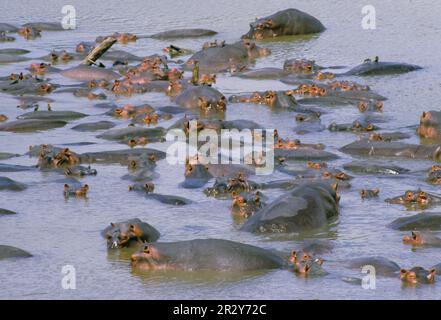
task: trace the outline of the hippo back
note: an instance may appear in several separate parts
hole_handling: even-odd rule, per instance
[[[315,229],[323,227],[327,225],[330,219],[338,215],[338,203],[336,193],[330,185],[325,183],[309,183],[298,186],[288,193],[281,196],[267,206],[261,209],[242,226],[241,230],[251,232],[259,232],[263,233],[278,232],[301,232]]]

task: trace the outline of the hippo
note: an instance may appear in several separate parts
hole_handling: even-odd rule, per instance
[[[272,15],[258,19],[254,22],[250,24],[250,31],[242,36],[243,39],[254,39],[258,40],[283,36],[312,34],[321,32],[325,30],[325,28],[319,20],[312,16],[306,13],[296,9],[291,8],[279,11]]]
[[[197,108],[206,111],[213,109],[214,110],[225,110],[226,106],[226,100],[224,95],[217,90],[211,87],[202,85],[204,86],[200,86],[190,87],[177,96],[176,102],[179,106],[187,108]]]
[[[199,188],[204,186],[209,180],[213,178],[213,175],[209,171],[207,165],[198,164],[192,165],[187,163],[185,171],[185,180],[180,183],[180,187],[190,189]]]
[[[283,232],[287,233],[308,231],[328,226],[330,221],[337,217],[339,213],[338,203],[339,197],[336,192],[336,186],[332,186],[327,183],[315,182],[313,183],[305,183],[284,194],[257,212],[244,223],[240,230],[256,233],[274,233]]]
[[[31,256],[33,255],[26,251],[19,248],[14,247],[5,245],[0,245],[0,260],[12,258],[24,258],[33,257]]]
[[[67,30],[69,29],[64,29],[61,23],[59,22],[33,22],[31,23],[27,23],[22,25],[22,27],[36,28],[37,29],[44,31],[62,31]]]
[[[134,253],[131,258],[131,264],[133,269],[150,270],[202,271],[231,272],[240,272],[273,269],[279,269],[285,266],[282,258],[278,255],[269,250],[250,245],[232,241],[220,239],[195,239],[193,240],[176,242],[160,243],[145,243],[138,252]]]
[[[352,161],[352,162],[344,164],[343,167],[346,170],[359,174],[364,174],[387,175],[397,175],[404,174],[410,172],[410,170],[405,168],[386,163],[379,162],[365,161]]]
[[[41,30],[37,28],[30,26],[24,26],[20,28],[19,29],[17,32],[19,35],[23,36],[24,39],[29,40],[34,40],[40,37],[41,37]]]
[[[204,190],[204,193],[208,196],[212,196],[216,198],[227,198],[231,197],[233,193],[249,192],[259,188],[259,184],[252,181],[247,180],[243,174],[239,173],[236,176],[228,178],[217,178],[213,186]]]
[[[322,266],[323,260],[321,259],[317,259],[311,260],[313,259],[309,260],[303,261],[298,261],[293,264],[293,270],[296,274],[301,276],[310,278],[311,277],[320,277],[325,276],[329,274]]]
[[[433,165],[430,170],[428,174],[428,176],[426,180],[427,181],[432,184],[438,185],[441,184],[441,166],[437,165]]]
[[[432,111],[423,112],[421,116],[419,125],[417,129],[417,134],[422,138],[430,139],[439,140],[441,139],[441,111],[437,111],[431,110]]]
[[[418,231],[412,231],[410,236],[406,234],[403,238],[403,243],[411,245],[417,247],[423,246],[427,247],[441,247],[441,238],[429,233],[422,233]]]
[[[158,39],[170,39],[185,38],[204,37],[211,36],[217,34],[217,32],[212,30],[206,29],[199,29],[195,28],[193,29],[175,29],[157,33],[150,36],[151,38]]]
[[[5,215],[13,215],[18,213],[15,212],[7,209],[1,208],[0,208],[0,216]]]
[[[22,191],[26,189],[26,185],[23,184],[15,181],[7,177],[0,176],[0,191],[6,190],[13,191]]]
[[[121,50],[110,50],[106,52],[99,58],[102,60],[120,61],[135,62],[139,62],[143,61],[143,58],[135,55],[129,52]]]
[[[85,163],[104,163],[108,164],[113,163],[127,164],[130,160],[129,158],[132,156],[144,156],[149,158],[151,157],[158,160],[161,160],[165,158],[166,154],[165,152],[153,149],[147,148],[139,148],[135,149],[131,149],[115,150],[108,151],[88,152],[84,153],[79,156],[80,162]]]
[[[369,132],[380,129],[375,125],[362,120],[356,120],[352,123],[338,124],[334,122],[329,125],[328,130],[332,132],[345,132],[343,131],[359,133],[360,132]]]
[[[229,70],[238,64],[247,64],[257,58],[269,55],[270,53],[269,49],[263,48],[258,46],[253,42],[246,40],[244,40],[231,44],[220,45],[207,48],[197,52],[189,58],[184,67],[188,70],[193,68],[195,60],[199,63],[199,71],[202,73],[213,73],[224,72]]]
[[[123,142],[128,141],[132,139],[143,138],[147,139],[148,142],[158,142],[164,140],[165,133],[165,129],[160,127],[152,128],[129,126],[129,127],[117,129],[112,129],[108,130],[97,136],[97,138],[108,140],[114,140]]]
[[[400,272],[400,277],[401,281],[405,284],[413,285],[420,284],[431,284],[435,282],[436,269],[432,268],[434,269],[427,270],[421,267],[417,266],[418,267],[414,267],[409,270],[405,269],[401,269]]]
[[[5,49],[0,49],[0,54],[18,55],[24,55],[30,53],[31,51],[25,49],[19,48],[3,48]]]
[[[320,119],[321,113],[319,112],[312,112],[305,114],[300,114],[302,113],[297,114],[295,118],[297,123],[298,123],[294,129],[294,131],[298,134],[305,134],[313,132],[319,132],[324,130],[325,126],[321,124],[321,120]]]
[[[373,188],[375,189],[362,189],[360,192],[360,197],[363,199],[375,198],[378,197],[380,190],[377,188]]]
[[[32,112],[26,113],[21,115],[16,118],[19,119],[23,119],[27,120],[27,119],[50,120],[59,120],[64,121],[75,120],[80,119],[87,116],[86,114],[78,112],[72,111],[34,111]]]
[[[64,186],[64,188],[63,193],[65,198],[73,197],[80,198],[87,198],[87,194],[89,190],[89,186],[88,184],[84,184],[84,185],[79,187],[75,186],[73,187],[66,183]]]
[[[272,80],[276,80],[281,78],[287,74],[288,73],[284,70],[279,68],[270,67],[266,67],[266,68],[257,69],[253,70],[246,70],[246,71],[235,74],[235,76],[246,79]]]
[[[408,190],[402,195],[391,198],[385,199],[385,202],[393,204],[401,204],[405,206],[410,209],[415,209],[415,210],[428,208],[433,205],[439,205],[441,202],[441,196],[425,192],[426,191],[418,190],[412,190],[414,191]]]
[[[137,191],[145,196],[146,199],[151,199],[155,200],[164,204],[179,206],[191,204],[193,202],[185,198],[173,195],[162,195],[164,194],[153,193],[154,189],[153,184],[149,183],[145,183],[143,184],[137,184],[129,186],[129,191]]]
[[[378,156],[402,158],[423,159],[428,159],[437,161],[441,160],[441,146],[435,146],[417,145],[393,141],[389,142],[385,141],[370,141],[366,138],[361,140],[355,141],[338,149],[342,152],[353,155],[362,156]]]
[[[267,199],[265,198],[261,192],[257,191],[256,193],[251,192],[231,193],[232,199],[233,199],[231,209],[233,215],[239,218],[243,218],[247,219],[254,214],[260,209],[267,205],[263,200]]]
[[[149,167],[145,167],[137,168],[131,171],[127,174],[122,177],[122,179],[127,180],[136,181],[134,182],[150,181],[158,178],[159,174],[155,172],[154,173],[153,167],[147,166]]]
[[[275,148],[274,153],[275,159],[282,159],[283,161],[290,160],[303,160],[305,161],[310,160],[323,161],[330,160],[334,160],[339,158],[338,156],[328,151],[320,150],[310,147],[303,148],[291,148],[293,149]]]
[[[384,257],[380,256],[374,256],[370,257],[366,257],[356,258],[349,261],[345,266],[351,269],[360,269],[366,266],[373,266],[375,269],[375,274],[381,276],[390,277],[394,277],[398,275],[400,271],[400,266],[394,262]]]
[[[398,218],[387,225],[388,227],[396,230],[407,231],[420,230],[437,231],[441,231],[441,213],[432,212],[428,213],[420,213],[410,216]]]
[[[76,80],[83,81],[102,80],[100,79],[109,80],[114,80],[120,78],[120,75],[112,70],[96,67],[84,65],[80,65],[75,67],[61,71],[60,74],[64,76]]]
[[[159,231],[149,224],[144,222],[137,218],[127,220],[115,223],[111,223],[108,227],[103,230],[101,234],[107,241],[107,246],[109,249],[120,248],[124,248],[136,246],[145,241],[148,242],[153,242],[159,239],[160,235]]]
[[[70,166],[64,170],[64,174],[67,176],[81,177],[88,176],[96,176],[97,174],[97,170],[90,167],[91,166],[86,167],[82,166]]]
[[[342,75],[349,76],[368,76],[385,75],[398,74],[405,73],[417,70],[422,69],[421,67],[416,65],[404,63],[395,62],[373,61],[368,61],[351,69]]]
[[[35,94],[39,95],[43,95],[51,93],[54,89],[58,87],[58,85],[36,78],[26,78],[22,80],[20,79],[13,80],[12,82],[0,82],[0,91],[6,92],[10,94],[19,96],[20,95],[30,94],[35,95]]]
[[[84,123],[80,124],[73,127],[71,129],[76,131],[85,132],[94,132],[100,130],[105,130],[110,129],[116,126],[116,124],[110,121],[96,121],[98,122]]]

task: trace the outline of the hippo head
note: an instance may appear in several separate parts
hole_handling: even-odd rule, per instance
[[[168,268],[167,261],[169,259],[159,252],[159,251],[155,246],[149,243],[145,243],[138,252],[132,254],[131,259],[131,267],[147,270],[163,269]]]
[[[432,111],[423,112],[420,118],[420,123],[417,132],[420,137],[430,139],[439,139],[441,136],[440,132],[441,120],[441,112],[432,110]]]
[[[281,27],[277,25],[273,19],[269,18],[262,18],[250,23],[250,29],[248,33],[242,36],[243,39],[253,39],[258,40],[275,37],[279,35],[279,30],[277,30]]]
[[[412,231],[410,237],[409,235],[405,235],[403,238],[403,243],[405,244],[409,244],[417,246],[423,244],[423,238],[420,232],[416,231]]]
[[[119,248],[123,248],[129,246],[131,240],[135,240],[142,235],[142,231],[136,224],[118,223],[111,223],[110,226],[106,230],[104,236],[107,241],[107,245],[109,249]]]
[[[437,270],[433,268],[429,270],[425,270],[425,269],[420,267],[416,267],[409,270],[403,269],[400,270],[400,277],[401,281],[407,284],[415,285],[419,283],[433,283],[435,279],[436,271]]]

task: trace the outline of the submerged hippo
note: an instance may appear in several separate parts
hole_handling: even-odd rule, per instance
[[[86,114],[78,112],[72,111],[35,111],[27,113],[21,115],[16,118],[19,119],[28,119],[49,120],[57,120],[66,121],[80,119],[87,116]]]
[[[370,76],[395,74],[399,74],[413,71],[423,69],[419,66],[405,63],[392,62],[374,61],[368,61],[355,67],[343,74],[344,75]]]
[[[80,65],[72,68],[61,71],[60,74],[64,76],[76,80],[83,81],[102,80],[100,79],[109,80],[114,80],[120,78],[120,75],[112,70],[96,67],[84,65]]]
[[[250,24],[250,29],[248,33],[242,36],[242,38],[259,40],[261,39],[272,38],[280,36],[299,35],[309,34],[322,32],[326,29],[319,20],[308,14],[299,10],[291,8],[277,12],[275,14],[262,18],[261,18]]]
[[[402,158],[423,159],[428,159],[437,161],[441,161],[441,147],[439,146],[418,145],[394,141],[371,141],[367,139],[364,139],[355,141],[338,149],[341,151],[348,154],[360,156],[378,156]]]
[[[441,230],[441,213],[419,213],[412,216],[409,216],[398,218],[387,225],[393,229],[405,231],[420,230],[428,230],[437,231]]]
[[[226,100],[224,95],[217,90],[209,86],[203,86],[199,86],[191,87],[182,92],[176,99],[176,102],[179,106],[187,108],[197,108],[203,110],[225,110],[226,106]]]
[[[349,269],[360,269],[366,266],[374,266],[376,275],[388,277],[394,277],[398,275],[400,271],[399,265],[392,261],[384,257],[378,256],[371,257],[363,257],[350,260],[346,265]]]
[[[431,110],[432,111],[423,112],[420,118],[420,123],[418,129],[417,127],[417,132],[420,137],[429,139],[433,139],[437,140],[441,139],[441,111],[437,111]]]
[[[441,239],[438,237],[430,233],[422,233],[418,231],[413,231],[412,230],[411,235],[405,235],[403,238],[403,243],[406,244],[411,244],[409,245],[420,247],[418,246],[440,247],[441,247]]]
[[[158,39],[168,39],[183,38],[202,37],[211,36],[217,34],[217,32],[212,30],[206,29],[199,29],[195,28],[193,29],[176,29],[157,33],[150,36],[151,38]]]
[[[0,245],[0,260],[11,258],[23,258],[32,257],[32,255],[28,252],[18,248],[10,246],[4,245]]]
[[[429,207],[433,205],[441,204],[441,196],[425,192],[426,191],[418,190],[411,191],[409,190],[402,195],[391,198],[385,199],[386,203],[397,204],[401,204],[411,209],[424,209]]]
[[[338,203],[339,197],[336,191],[336,186],[332,186],[327,183],[319,183],[306,183],[299,186],[279,197],[271,203],[257,212],[241,227],[241,230],[255,233],[300,232],[326,227],[332,219],[338,216],[339,212]]]
[[[143,242],[153,242],[160,238],[160,233],[154,227],[147,223],[136,218],[121,222],[113,223],[102,231],[103,237],[107,240],[107,244],[108,248],[121,248],[133,246]]]
[[[170,270],[193,271],[207,271],[234,272],[271,269],[281,268],[285,265],[283,259],[277,254],[265,249],[232,241],[219,239],[197,239],[187,241],[164,243],[147,243],[143,245],[139,252],[132,255],[132,268],[148,270]]]
[[[365,161],[352,161],[352,162],[344,164],[343,167],[346,170],[348,170],[358,174],[365,174],[386,175],[397,175],[407,173],[411,170],[404,168],[386,163],[379,162]]]
[[[116,124],[110,121],[99,121],[97,122],[85,123],[77,125],[71,128],[73,130],[83,132],[94,132],[94,131],[110,129],[116,126]]]
[[[0,176],[0,191],[4,190],[15,191],[22,191],[26,189],[26,185],[23,184],[13,180],[7,177],[4,177]]]
[[[31,23],[27,23],[22,26],[23,27],[35,28],[44,31],[58,31],[69,30],[62,27],[64,26],[59,22],[33,22]]]
[[[400,278],[402,282],[408,284],[412,285],[421,284],[430,284],[434,282],[435,281],[436,269],[433,268],[429,270],[427,270],[421,267],[417,266],[409,270],[405,269],[401,269],[400,272]]]
[[[129,186],[129,191],[136,191],[144,195],[146,199],[151,199],[155,200],[164,204],[179,206],[187,205],[192,203],[192,201],[182,197],[173,195],[166,195],[155,193],[153,193],[154,187],[152,183],[145,183],[143,184],[137,184]]]
[[[192,69],[195,63],[195,61],[199,63],[199,71],[203,73],[214,73],[227,71],[233,68],[239,64],[244,64],[246,65],[251,61],[257,58],[269,55],[270,53],[269,49],[259,47],[253,42],[247,40],[243,40],[232,44],[219,45],[207,48],[197,52],[186,62],[185,67],[188,69]]]

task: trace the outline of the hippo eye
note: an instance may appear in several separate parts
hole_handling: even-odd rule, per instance
[[[108,240],[112,239],[112,236],[108,234],[106,236],[107,241]]]

